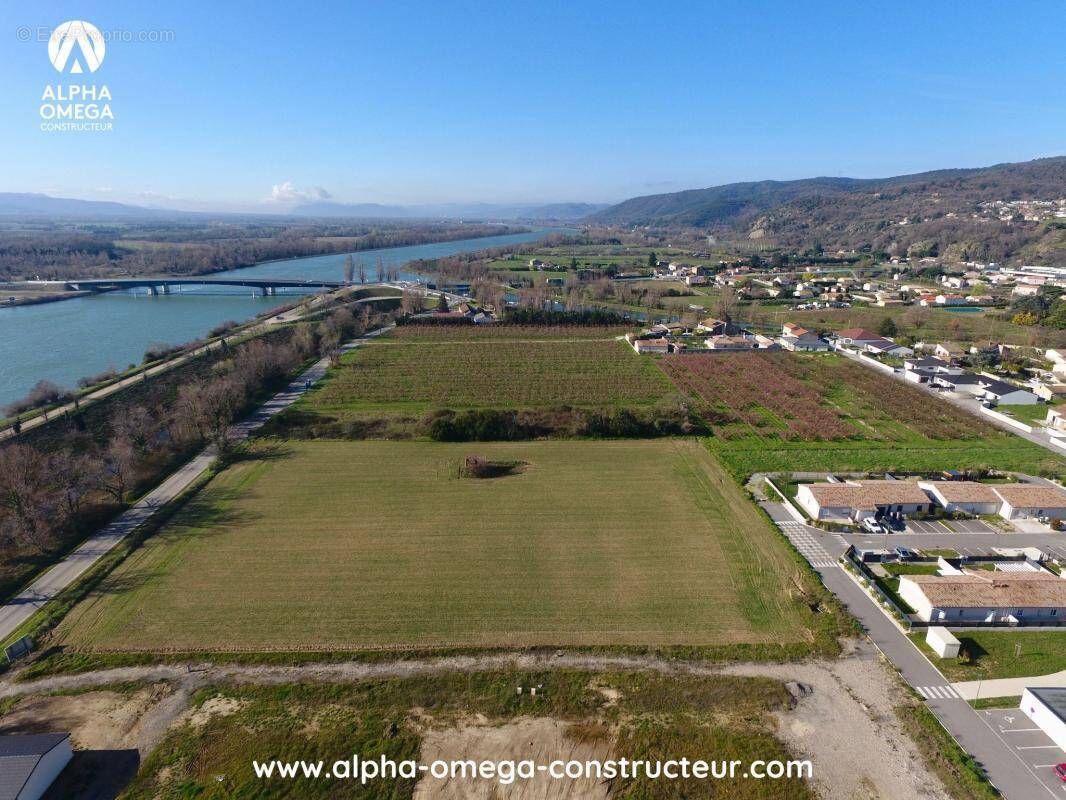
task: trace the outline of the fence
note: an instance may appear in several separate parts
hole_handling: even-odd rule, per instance
[[[992,417],[1002,422],[1027,433],[1032,433],[1034,429],[1032,426],[1023,423],[1005,414],[983,406],[979,407],[982,413]]]

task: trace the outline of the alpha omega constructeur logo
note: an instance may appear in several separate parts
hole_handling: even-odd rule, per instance
[[[49,132],[108,132],[113,126],[112,95],[108,85],[91,82],[47,84],[41,94],[39,110],[41,130]],[[60,73],[75,75],[95,72],[101,67],[106,51],[105,37],[95,25],[85,21],[72,20],[62,23],[53,30],[48,40],[48,55],[52,65]]]
[[[86,21],[73,20],[62,23],[53,30],[48,42],[48,53],[50,61],[57,71],[81,75],[87,67],[89,72],[95,72],[103,62],[106,50],[105,38],[97,27]]]

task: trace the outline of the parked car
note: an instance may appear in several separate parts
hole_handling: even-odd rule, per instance
[[[1066,782],[1066,763],[1059,763],[1054,766],[1053,770],[1055,774],[1061,781]]]
[[[304,384],[304,391],[309,390],[312,386],[312,381],[309,379],[305,379]]]
[[[904,547],[896,547],[895,551],[898,557],[902,560],[910,559],[916,557],[916,553],[908,548]]]
[[[868,532],[877,534],[886,532],[882,525],[872,518],[865,518],[860,523],[861,527]]]

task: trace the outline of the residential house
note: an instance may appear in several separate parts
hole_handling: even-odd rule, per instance
[[[1011,405],[1029,405],[1038,403],[1039,399],[1036,394],[1022,387],[999,380],[984,378],[981,397],[998,404]]]
[[[837,343],[844,346],[864,350],[868,343],[879,342],[883,341],[884,337],[863,328],[853,328],[839,331],[835,333]]]
[[[878,341],[867,343],[866,350],[876,355],[888,355],[901,358],[909,357],[914,355],[914,349],[896,343],[886,338],[883,338]]]
[[[1034,571],[1010,572],[961,570],[960,574],[942,575],[902,575],[897,593],[913,609],[921,620],[929,622],[975,622],[1016,624],[1030,622],[1041,624],[1053,624],[1066,615],[1066,580],[1048,571]]]
[[[715,335],[707,338],[705,343],[708,349],[723,351],[734,351],[758,349],[759,344],[755,337],[740,335]]]
[[[976,481],[935,481],[919,482],[919,486],[931,496],[936,503],[950,513],[957,512],[974,515],[989,515],[999,513],[1003,500],[996,494],[992,485],[977,482]]]
[[[1033,392],[1043,401],[1051,403],[1055,403],[1063,401],[1066,397],[1066,384],[1039,384],[1033,388]]]
[[[935,301],[937,305],[946,306],[966,305],[966,298],[959,294],[940,294],[935,297]]]
[[[962,372],[958,374],[943,374],[939,373],[931,377],[930,384],[960,394],[966,394],[976,397],[983,393],[982,377],[966,372]]]
[[[741,334],[746,332],[742,327],[734,323],[714,318],[707,318],[702,320],[698,323],[697,330],[705,332],[712,336]]]
[[[949,361],[961,358],[966,354],[966,349],[960,344],[956,342],[942,342],[937,344],[934,350],[934,354],[938,357]]]
[[[997,484],[993,489],[1003,502],[997,514],[1008,520],[1046,517],[1053,519],[1066,519],[1066,492],[1060,488],[1045,484]]]
[[[866,518],[877,518],[888,512],[898,512],[908,515],[930,511],[932,507],[930,499],[918,484],[912,481],[894,480],[850,480],[845,482],[804,484],[799,487],[796,497],[797,502],[815,520],[861,521]]]
[[[632,340],[632,345],[635,351],[640,354],[668,354],[670,351],[670,342],[664,338],[648,339],[650,338],[636,338]]]

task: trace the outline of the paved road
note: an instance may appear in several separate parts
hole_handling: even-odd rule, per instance
[[[213,447],[208,447],[170,476],[137,503],[100,531],[92,536],[65,558],[35,580],[12,600],[0,607],[0,640],[7,638],[40,608],[73,582],[134,530],[193,483],[214,460],[216,453]],[[246,418],[232,427],[229,435],[235,440],[242,440],[290,405],[304,392],[305,381],[318,382],[328,369],[328,359],[324,357]],[[351,350],[366,341],[391,329],[391,324],[345,345],[344,350]]]
[[[1008,800],[1031,800],[1046,796],[1059,797],[1042,775],[1005,741],[1001,735],[961,697],[944,677],[845,570],[834,564],[828,566],[819,554],[813,559],[805,553],[825,584],[862,624],[871,640],[924,699],[927,705],[960,745],[983,765],[991,780]],[[796,522],[781,503],[763,502],[763,507],[800,551],[811,551],[810,539],[823,552],[836,559],[847,548],[843,538]],[[916,533],[913,538],[929,538]]]

